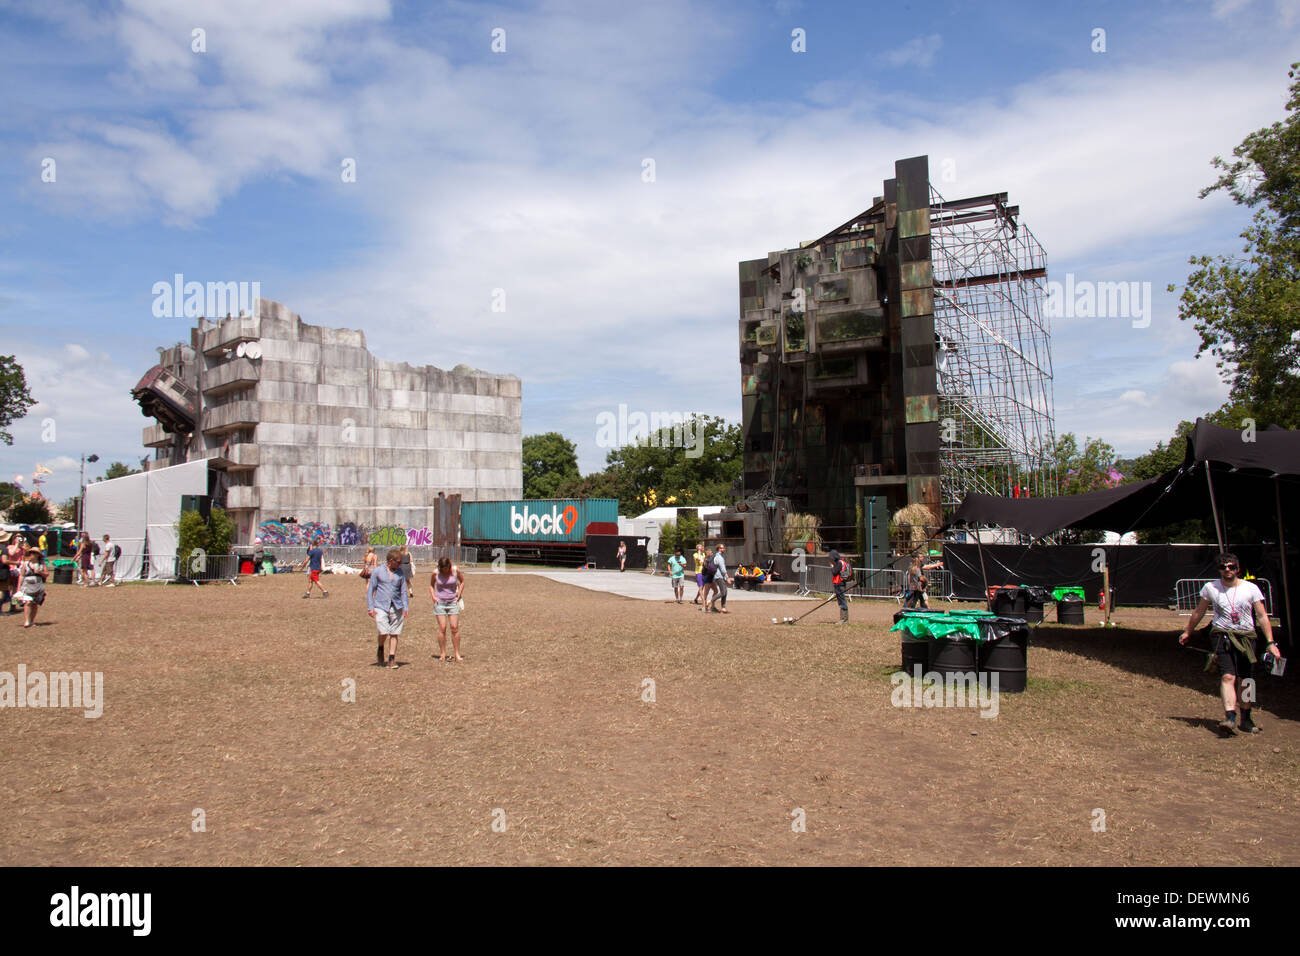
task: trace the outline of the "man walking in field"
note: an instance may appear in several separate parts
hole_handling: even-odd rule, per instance
[[[670,573],[670,579],[675,597],[676,603],[681,604],[683,600],[685,559],[679,546],[668,560],[668,566]]]
[[[320,546],[322,540],[318,537],[313,542],[303,563],[308,565],[309,575],[309,583],[303,597],[305,599],[310,597],[312,585],[319,587],[323,597],[328,597],[329,593],[320,582],[320,577],[323,567],[323,550]]]
[[[1253,689],[1253,677],[1256,654],[1255,623],[1261,628],[1267,641],[1266,651],[1280,657],[1280,649],[1273,640],[1272,627],[1259,588],[1251,582],[1238,580],[1240,564],[1235,554],[1223,553],[1216,558],[1221,580],[1208,582],[1200,593],[1200,601],[1179,640],[1184,646],[1208,609],[1213,609],[1210,638],[1211,650],[1222,674],[1220,688],[1226,718],[1217,725],[1225,735],[1261,732],[1250,716],[1253,693],[1243,693],[1245,682],[1249,680]]]
[[[105,534],[103,538],[102,555],[102,562],[100,578],[100,583],[106,587],[116,587],[115,570],[115,564],[121,552],[120,547],[110,542],[110,534]]]
[[[388,551],[386,567],[376,567],[370,576],[367,589],[367,601],[368,613],[376,623],[378,631],[377,663],[382,667],[385,663],[385,650],[387,650],[387,668],[397,668],[396,654],[399,637],[409,610],[406,580],[400,570],[402,554],[398,548]]]

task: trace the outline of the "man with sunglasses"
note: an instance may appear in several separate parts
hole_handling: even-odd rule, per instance
[[[1250,702],[1241,699],[1241,717],[1238,723],[1237,705],[1241,681],[1253,678],[1255,661],[1255,622],[1259,624],[1268,642],[1266,650],[1280,656],[1280,651],[1273,639],[1272,628],[1260,590],[1251,582],[1237,579],[1240,563],[1235,555],[1226,552],[1216,559],[1221,580],[1207,582],[1200,593],[1200,603],[1189,620],[1180,642],[1185,645],[1205,613],[1212,608],[1211,647],[1222,675],[1220,687],[1226,718],[1218,725],[1224,734],[1257,733],[1261,731],[1251,718]]]

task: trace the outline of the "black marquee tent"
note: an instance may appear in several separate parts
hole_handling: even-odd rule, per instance
[[[1300,432],[1273,427],[1261,430],[1223,428],[1199,419],[1188,439],[1185,462],[1158,478],[1080,495],[1051,498],[1009,498],[972,494],[965,498],[946,527],[980,525],[1013,528],[1037,539],[1063,529],[1103,530],[1120,533],[1161,527],[1194,518],[1211,517],[1220,550],[1230,548],[1229,527],[1276,528],[1281,553],[1286,554],[1286,539],[1300,533],[1300,504],[1293,493],[1300,488]],[[1292,631],[1286,561],[1281,560],[1281,570],[1287,635]]]

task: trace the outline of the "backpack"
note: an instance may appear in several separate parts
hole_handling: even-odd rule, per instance
[[[97,556],[100,554],[100,548],[98,543],[92,541],[91,546],[91,551],[92,555]]]
[[[121,554],[121,550],[120,545],[114,544],[112,548],[111,560],[115,561],[120,558]]]

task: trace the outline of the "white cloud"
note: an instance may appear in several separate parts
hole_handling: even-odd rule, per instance
[[[460,361],[525,377],[525,416],[535,395],[552,399],[545,425],[594,431],[592,401],[646,408],[691,408],[738,417],[736,262],[815,237],[868,205],[898,158],[928,152],[936,185],[950,198],[1007,190],[1057,268],[1139,281],[1196,251],[1195,233],[1209,225],[1227,241],[1225,198],[1196,199],[1212,175],[1208,160],[1281,115],[1288,55],[1282,36],[1249,60],[1105,62],[1092,69],[1049,72],[993,97],[890,96],[862,84],[855,64],[784,101],[738,105],[713,96],[711,81],[743,47],[734,27],[704,8],[674,1],[596,18],[568,5],[509,12],[509,54],[483,59],[430,35],[408,40],[391,27],[389,4],[370,0],[189,5],[129,0],[117,22],[124,84],[171,108],[166,122],[125,109],[66,119],[35,152],[60,157],[59,197],[79,213],[203,226],[244,186],[288,176],[343,190],[373,218],[350,260],[299,275],[295,283],[262,290],[315,323],[364,328],[376,354],[451,367]],[[1087,423],[1095,401],[1131,396],[1112,422],[1115,443],[1169,433],[1178,418],[1217,407],[1203,361],[1186,374],[1168,361],[1194,352],[1194,338],[1164,303],[1146,339],[1120,328],[1058,328],[1058,370],[1099,391],[1064,397],[1061,420]],[[943,38],[932,33],[893,51],[897,64],[933,62]],[[488,15],[452,6],[459,35],[490,40]],[[358,159],[358,183],[340,185],[337,165],[344,155]],[[207,29],[207,54],[189,52],[190,29]],[[489,311],[495,288],[507,290],[507,312]],[[656,182],[641,181],[645,157],[656,160]],[[1147,396],[1142,423],[1132,421],[1136,394]],[[939,180],[948,159],[956,181]]]
[[[931,66],[943,42],[941,34],[930,34],[910,40],[899,48],[886,54],[884,60],[890,66],[898,67],[913,64],[925,69]]]
[[[19,364],[23,367],[31,395],[39,401],[25,416],[9,427],[15,444],[0,447],[0,477],[20,474],[29,479],[36,463],[43,464],[54,472],[44,483],[44,494],[56,503],[77,494],[81,454],[99,454],[100,462],[86,466],[87,480],[102,473],[109,463],[118,459],[136,468],[147,452],[140,443],[142,429],[150,424],[130,396],[130,390],[138,380],[142,370],[123,368],[104,354],[94,355],[78,344],[27,344],[16,341],[11,346]]]

